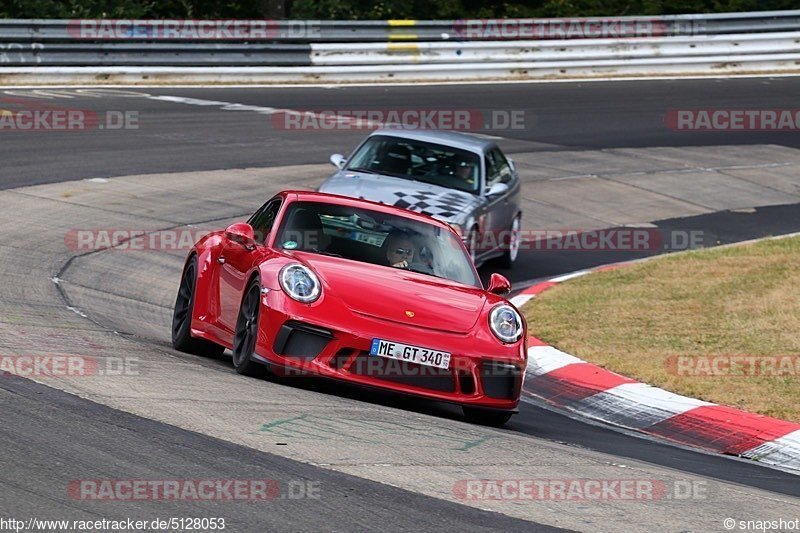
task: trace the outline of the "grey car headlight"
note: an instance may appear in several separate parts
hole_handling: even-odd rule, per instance
[[[511,306],[507,304],[497,304],[491,311],[489,315],[489,325],[492,332],[502,343],[513,343],[518,341],[521,337],[523,333],[523,322],[518,312]]]
[[[321,285],[319,280],[312,270],[299,263],[292,263],[283,267],[280,272],[279,277],[280,284],[283,290],[293,299],[302,303],[311,303],[317,300],[321,293]]]

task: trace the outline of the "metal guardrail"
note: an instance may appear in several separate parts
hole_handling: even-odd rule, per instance
[[[345,21],[37,20],[0,20],[0,82],[36,81],[37,75],[61,82],[135,83],[139,81],[174,78],[186,82],[348,81],[548,77],[726,72],[800,71],[800,10],[727,14],[565,19],[497,19],[450,21]]]
[[[310,44],[294,44],[256,43],[250,44],[230,43],[220,44],[198,43],[157,43],[85,43],[81,44],[59,43],[18,43],[0,44],[0,67],[18,65],[61,66],[102,66],[106,65],[125,66],[159,65],[168,66],[295,66],[310,65]]]
[[[717,56],[774,55],[800,53],[800,32],[789,33],[689,36],[631,39],[598,39],[496,42],[420,43],[311,44],[311,65],[395,65],[412,63],[425,64],[440,64],[474,62],[510,62],[527,61],[536,62],[561,61],[626,60],[648,58],[670,58],[679,63],[685,58]]]

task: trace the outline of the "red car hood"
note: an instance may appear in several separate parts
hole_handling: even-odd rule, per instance
[[[486,299],[484,290],[429,276],[394,268],[384,267],[313,254],[302,254],[304,260],[320,277],[325,288],[354,312],[373,317],[430,329],[459,333],[466,333],[472,329],[479,317]]]

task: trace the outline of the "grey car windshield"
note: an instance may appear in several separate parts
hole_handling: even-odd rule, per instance
[[[481,286],[469,258],[463,249],[460,240],[451,232],[439,226],[395,215],[360,208],[317,202],[294,202],[289,207],[283,218],[274,246],[289,251],[299,250],[395,268],[400,268],[477,287]]]
[[[477,194],[480,183],[480,158],[478,154],[469,151],[434,143],[385,135],[376,135],[369,138],[350,159],[347,170],[385,175],[423,182]]]

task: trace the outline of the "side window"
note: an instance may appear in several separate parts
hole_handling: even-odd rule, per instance
[[[486,188],[490,187],[496,183],[497,183],[500,177],[493,151],[490,151],[485,154],[486,174]]]
[[[250,223],[254,230],[257,242],[264,243],[268,235],[272,228],[281,205],[281,200],[279,199],[270,202],[263,207],[251,218]]]
[[[495,148],[486,153],[487,165],[487,186],[490,187],[496,183],[508,183],[513,177],[513,173],[507,160],[500,150]]]

